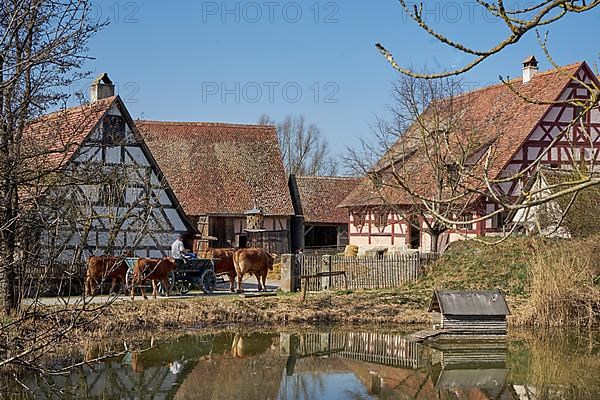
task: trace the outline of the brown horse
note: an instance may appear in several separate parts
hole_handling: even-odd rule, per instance
[[[157,299],[157,290],[156,281],[160,281],[165,289],[167,297],[170,295],[170,288],[168,282],[168,274],[176,269],[175,260],[169,257],[167,258],[156,259],[142,258],[138,259],[134,267],[131,291],[131,298],[134,299],[136,286],[139,286],[144,299],[147,299],[145,289],[142,285],[147,280],[151,280],[153,288],[153,297]]]

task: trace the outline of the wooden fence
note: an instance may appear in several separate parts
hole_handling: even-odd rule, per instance
[[[85,263],[71,265],[67,265],[56,263],[51,265],[37,264],[30,264],[19,275],[19,285],[22,292],[25,297],[52,295],[58,294],[67,295],[77,295],[81,293],[87,267]]]
[[[301,255],[296,258],[295,288],[301,288],[300,276],[307,276],[325,272],[344,272],[348,285],[348,289],[372,289],[395,288],[417,280],[423,273],[423,267],[437,259],[437,253],[414,253],[410,254],[399,254],[382,256],[365,256],[357,257],[335,256],[313,256]],[[344,276],[337,276],[308,279],[307,291],[318,291],[328,289],[341,289],[345,288]]]

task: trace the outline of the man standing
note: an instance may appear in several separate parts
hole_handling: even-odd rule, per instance
[[[171,250],[171,256],[175,261],[176,268],[180,269],[179,268],[184,265],[183,254],[185,250],[184,245],[182,241],[183,237],[182,235],[178,235],[177,239],[172,243]]]

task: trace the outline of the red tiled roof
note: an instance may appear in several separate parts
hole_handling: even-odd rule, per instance
[[[487,87],[459,96],[464,106],[461,118],[469,128],[452,136],[451,142],[469,144],[473,152],[485,145],[491,143],[493,156],[489,175],[494,177],[498,175],[521,147],[549,108],[549,105],[540,105],[522,100],[507,86],[503,83]],[[423,144],[415,144],[419,137],[418,128],[414,123],[380,160],[374,170],[384,173],[386,169],[402,165],[400,169],[413,190],[423,196],[431,196],[436,187],[434,179],[434,168],[428,161]],[[510,81],[515,91],[530,99],[541,101],[556,101],[572,78],[585,63],[577,63],[537,74],[527,84],[523,84],[521,77]],[[415,204],[414,198],[408,193],[395,187],[385,187],[379,190],[375,189],[370,179],[365,178],[358,186],[339,206],[344,207],[352,207],[390,204],[403,205]],[[401,155],[405,156],[401,163],[398,161]],[[414,152],[406,151],[412,147]],[[481,168],[481,164],[474,167]]]
[[[254,206],[254,202],[268,215],[293,216],[293,210],[276,134],[275,127],[260,125],[242,125],[200,122],[182,122],[136,121],[137,127],[188,216],[205,215],[240,215]]]
[[[304,216],[305,222],[310,223],[337,224],[346,224],[348,221],[348,211],[337,207],[340,202],[355,188],[361,180],[360,178],[329,177],[311,176],[296,176],[296,180],[299,194],[302,211]]]
[[[74,154],[79,148],[83,142],[118,98],[113,96],[92,103],[55,112],[41,117],[31,122],[24,131],[23,140],[24,148],[32,153],[28,155],[33,161],[35,170],[52,170],[62,167]]]

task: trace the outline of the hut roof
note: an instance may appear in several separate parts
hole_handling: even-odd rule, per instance
[[[490,291],[457,291],[435,290],[431,300],[428,312],[437,311],[449,315],[475,315],[498,316],[504,316],[510,314],[505,298],[502,292],[498,290]]]
[[[345,177],[303,176],[290,177],[293,192],[297,191],[298,200],[294,206],[297,215],[303,215],[306,223],[329,224],[348,224],[348,210],[336,207],[360,182],[362,178]],[[296,184],[294,189],[293,183]]]

